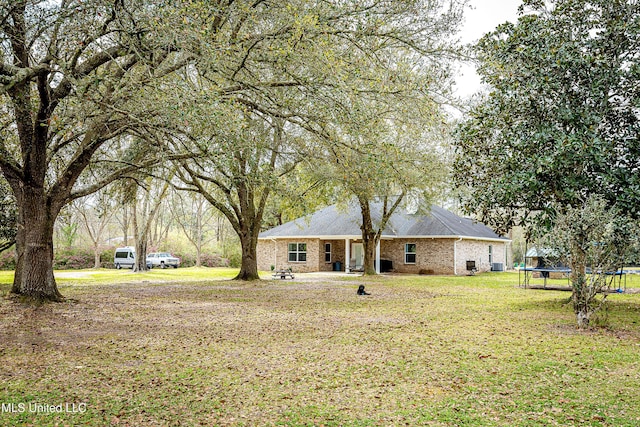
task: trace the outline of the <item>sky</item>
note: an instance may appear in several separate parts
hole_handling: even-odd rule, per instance
[[[462,43],[472,43],[478,40],[485,34],[495,29],[498,25],[507,21],[516,22],[518,17],[517,10],[522,2],[521,0],[470,0],[470,6],[465,9],[465,16],[460,35]],[[460,71],[461,75],[456,80],[457,94],[462,97],[467,97],[481,89],[481,84],[479,76],[475,72],[475,68],[471,65],[463,65]]]

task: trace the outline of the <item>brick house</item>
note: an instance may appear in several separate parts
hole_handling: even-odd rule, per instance
[[[442,208],[433,206],[429,215],[410,214],[399,209],[391,216],[376,252],[376,270],[381,271],[391,271],[399,273],[461,275],[469,273],[468,269],[474,266],[477,271],[502,271],[507,264],[509,240],[496,234],[486,226],[471,219],[458,216]],[[350,204],[345,207],[334,205],[320,210],[311,215],[284,224],[261,233],[258,240],[258,269],[268,271],[272,268],[291,268],[295,272],[340,271],[361,270],[364,258],[360,227],[361,217],[359,206]],[[375,224],[375,211],[381,212],[381,205],[373,204],[372,209]]]

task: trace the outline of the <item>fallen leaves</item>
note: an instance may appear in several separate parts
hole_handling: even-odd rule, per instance
[[[639,379],[636,360],[638,333],[627,328],[625,343],[608,331],[583,334],[544,325],[563,323],[565,313],[551,305],[529,304],[531,298],[544,300],[551,294],[524,294],[510,286],[482,286],[480,275],[469,293],[459,278],[380,278],[366,282],[375,295],[364,305],[356,297],[352,281],[328,281],[244,284],[235,282],[77,286],[69,290],[76,302],[48,305],[37,312],[5,300],[0,303],[1,401],[20,399],[87,401],[89,410],[86,417],[37,418],[41,425],[70,424],[103,425],[321,425],[477,424],[490,418],[495,425],[511,425],[520,418],[555,425],[571,419],[614,424],[616,417],[606,411],[607,402],[628,421],[640,416],[635,400],[635,385]],[[615,389],[611,387],[613,373],[620,373]],[[434,298],[454,291],[458,298]],[[20,420],[25,424],[37,421],[25,415]],[[546,313],[545,323],[540,326],[541,311]],[[606,368],[615,359],[615,368]]]

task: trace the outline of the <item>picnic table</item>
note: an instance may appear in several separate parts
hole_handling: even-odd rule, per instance
[[[279,269],[273,271],[272,276],[273,279],[279,279],[284,280],[288,278],[293,279],[294,279],[294,275],[291,269]]]

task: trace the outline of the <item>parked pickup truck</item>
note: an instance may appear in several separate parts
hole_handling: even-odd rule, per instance
[[[155,267],[166,268],[170,266],[176,269],[180,264],[180,259],[172,256],[170,253],[162,252],[157,253],[149,253],[147,256],[147,263],[151,263],[152,267],[155,268]]]

